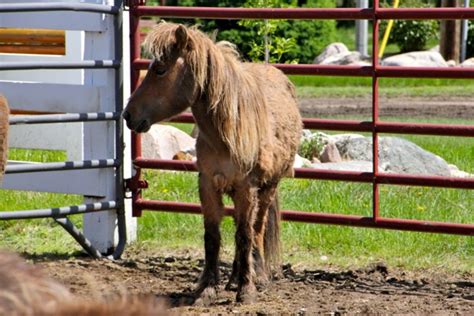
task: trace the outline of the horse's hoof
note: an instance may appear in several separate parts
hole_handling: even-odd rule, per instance
[[[194,303],[194,305],[199,306],[208,306],[213,304],[217,299],[217,288],[215,287],[206,287],[204,290],[200,291],[199,290],[200,294],[196,295],[196,299]]]
[[[227,283],[225,287],[225,290],[228,291],[236,291],[237,289],[236,282],[237,284],[236,280],[235,280],[231,278]]]
[[[249,285],[242,287],[238,292],[236,297],[236,301],[245,304],[250,304],[255,303],[256,299],[256,289],[254,285]]]
[[[268,286],[270,283],[270,281],[267,275],[265,274],[261,274],[263,275],[256,276],[254,280],[255,283],[258,290],[261,290]]]

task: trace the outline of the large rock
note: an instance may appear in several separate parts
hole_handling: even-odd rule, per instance
[[[420,51],[416,52],[412,52],[396,55],[386,58],[380,63],[384,66],[392,66],[415,67],[448,67],[447,63],[444,59],[439,52],[433,51]]]
[[[179,152],[190,152],[195,146],[195,139],[184,132],[172,126],[166,125],[154,124],[148,132],[142,135],[142,154],[144,158],[172,159]]]
[[[315,163],[311,164],[311,168],[326,170],[344,171],[365,172],[372,172],[373,169],[372,162],[368,161],[343,161],[345,162],[333,163]]]
[[[411,142],[400,138],[392,137],[381,137],[379,140],[379,167],[380,171],[392,173],[401,173],[431,175],[446,176],[451,176],[451,171],[447,162],[440,157],[422,149],[422,148]],[[372,161],[372,138],[354,138],[344,142],[344,147],[337,143],[336,144],[342,157],[349,160]]]
[[[346,46],[342,43],[336,42],[338,43],[333,43],[328,45],[323,51],[323,52],[314,59],[313,63],[316,64],[322,64],[324,60],[334,56],[343,55],[350,53],[350,52]]]
[[[295,160],[293,166],[295,168],[306,168],[311,166],[311,162],[307,159],[300,156],[301,155],[296,154],[295,156]]]
[[[329,142],[323,149],[320,155],[319,160],[323,163],[334,163],[341,162],[342,160],[339,152],[334,142]]]
[[[474,67],[474,57],[467,59],[462,63],[459,65],[462,67]]]
[[[349,51],[346,46],[342,43],[334,43],[329,45],[324,49],[322,53],[315,58],[313,62],[314,64],[329,65],[370,65],[370,62],[363,55],[356,51]]]

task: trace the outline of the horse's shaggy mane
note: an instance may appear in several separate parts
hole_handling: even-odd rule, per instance
[[[209,109],[220,136],[229,149],[232,158],[241,168],[245,172],[249,172],[255,166],[258,161],[262,143],[268,138],[269,132],[267,105],[259,84],[265,78],[256,78],[251,72],[245,71],[234,46],[227,42],[214,43],[210,38],[195,27],[187,28],[188,42],[183,57],[193,73],[201,94],[209,105]],[[158,61],[170,55],[176,46],[176,39],[175,32],[179,25],[163,22],[155,26],[148,34],[145,40],[145,47]]]

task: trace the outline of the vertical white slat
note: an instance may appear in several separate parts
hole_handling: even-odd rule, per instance
[[[98,250],[105,253],[110,251],[117,243],[117,219],[115,211],[106,212],[92,213],[84,215],[84,234]],[[100,157],[115,157],[115,122],[103,122],[94,124],[84,124],[84,159],[92,159]],[[105,16],[106,32],[86,32],[84,42],[84,59],[115,59],[114,16]],[[84,75],[84,85],[97,85],[108,87],[107,92],[101,95],[99,107],[100,111],[114,111],[116,99],[118,92],[116,91],[115,70],[111,69],[106,69],[102,70],[85,70]],[[113,200],[117,199],[115,185],[116,185],[114,169],[103,169],[101,172],[107,194],[103,200]],[[135,221],[129,215],[128,222],[128,229],[130,233]],[[97,199],[85,198],[85,203],[101,201]],[[134,233],[132,233],[129,240],[134,239]],[[104,1],[105,5],[109,1]]]

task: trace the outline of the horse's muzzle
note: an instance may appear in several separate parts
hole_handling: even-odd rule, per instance
[[[149,121],[150,120],[145,119],[138,122],[133,122],[131,115],[128,111],[124,110],[122,114],[123,119],[125,120],[128,128],[138,133],[146,132],[150,129],[151,125]]]

